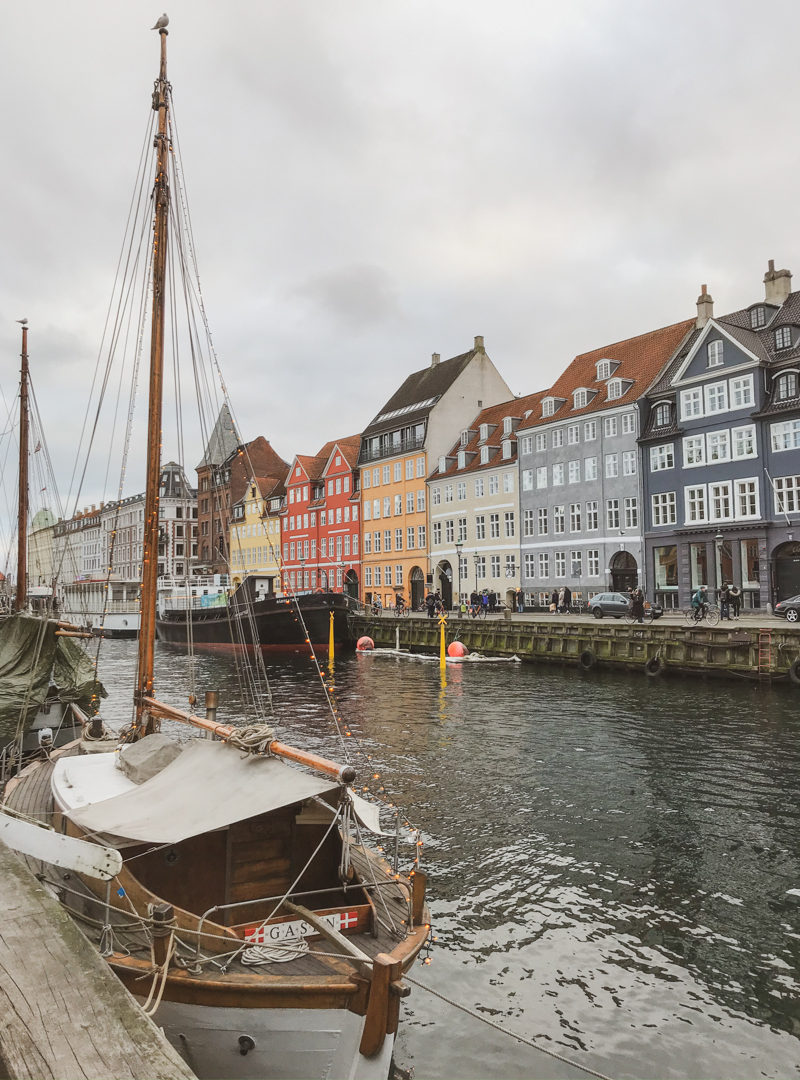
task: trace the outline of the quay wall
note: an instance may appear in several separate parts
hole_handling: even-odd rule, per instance
[[[471,651],[490,656],[516,656],[525,661],[578,666],[588,670],[635,670],[654,678],[673,675],[713,676],[789,682],[800,687],[800,630],[781,622],[767,627],[744,623],[694,627],[664,620],[638,625],[610,619],[597,620],[566,616],[516,617],[509,614],[484,619],[449,617],[445,632],[447,643],[458,639]],[[438,653],[440,629],[437,620],[414,616],[406,617],[351,615],[351,631],[354,641],[364,635],[371,637],[377,647],[398,647],[411,651]]]

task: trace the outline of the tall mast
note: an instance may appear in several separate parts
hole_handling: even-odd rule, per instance
[[[160,453],[163,376],[166,262],[167,252],[169,195],[168,172],[168,108],[169,86],[167,79],[166,42],[168,32],[163,26],[159,31],[161,44],[160,71],[153,94],[153,109],[158,111],[158,132],[156,137],[157,161],[153,197],[155,211],[153,234],[153,284],[146,483],[141,606],[141,626],[139,638],[137,687],[135,696],[136,722],[141,734],[149,734],[158,729],[158,722],[146,709],[143,699],[153,695],[156,593],[158,568]]]
[[[27,593],[27,528],[28,506],[28,454],[29,438],[28,369],[27,335],[28,329],[25,320],[22,320],[22,338],[20,392],[19,470],[18,487],[18,536],[17,571],[14,611],[21,611],[26,607]]]

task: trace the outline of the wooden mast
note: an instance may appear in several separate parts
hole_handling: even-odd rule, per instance
[[[168,179],[168,138],[167,131],[169,86],[167,79],[166,42],[168,31],[162,27],[159,31],[161,44],[160,71],[153,94],[153,108],[158,111],[158,132],[155,139],[157,159],[154,189],[153,280],[146,487],[144,521],[141,616],[138,653],[137,683],[135,697],[136,723],[141,734],[148,734],[158,729],[158,720],[150,714],[143,700],[153,694],[156,592],[158,567],[160,457],[163,375],[166,264],[168,231],[169,188]]]
[[[27,528],[28,506],[28,453],[29,443],[28,364],[26,320],[22,320],[22,338],[20,392],[19,468],[18,489],[18,543],[16,585],[14,610],[18,612],[25,608],[27,597]]]

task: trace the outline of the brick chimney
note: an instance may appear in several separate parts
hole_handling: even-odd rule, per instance
[[[474,338],[474,351],[485,352],[484,341],[484,337],[480,335],[476,335]]]
[[[713,318],[713,298],[707,293],[707,284],[701,284],[701,292],[697,300],[697,312],[696,327],[700,329],[705,326],[710,319]]]
[[[432,353],[431,367],[438,365],[440,362],[440,353]]]
[[[788,297],[791,291],[791,272],[787,269],[775,270],[774,260],[770,259],[768,263],[768,270],[764,276],[765,294],[765,299],[768,304],[782,305]]]

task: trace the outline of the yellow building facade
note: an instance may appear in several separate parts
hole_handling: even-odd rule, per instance
[[[281,536],[280,515],[281,496],[275,493],[275,480],[268,481],[271,490],[263,495],[258,479],[249,481],[244,497],[234,506],[230,531],[230,568],[234,584],[238,584],[248,575],[257,574],[271,579],[270,591],[280,594],[280,568]]]

